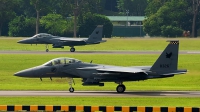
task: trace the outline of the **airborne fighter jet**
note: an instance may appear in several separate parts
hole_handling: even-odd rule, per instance
[[[173,41],[168,41],[169,43],[168,45],[153,65],[154,66],[134,66],[128,67],[116,66],[97,64],[93,64],[92,62],[88,63],[85,63],[79,60],[71,58],[59,58],[53,59],[47,62],[42,65],[24,70],[18,72],[13,75],[17,76],[22,77],[36,78],[40,78],[42,81],[42,78],[48,78],[52,79],[52,77],[66,77],[70,79],[70,82],[73,82],[73,78],[82,78],[82,85],[88,85],[90,86],[95,85],[100,86],[104,86],[104,82],[114,82],[118,84],[119,84],[115,90],[119,93],[123,93],[126,89],[125,84],[124,86],[123,82],[128,81],[137,81],[158,78],[163,78],[172,77],[175,75],[180,74],[184,74],[188,71],[185,69],[181,70],[177,69],[178,63],[178,57],[179,41],[171,40]],[[74,88],[72,87],[72,83],[68,83],[70,84],[69,92],[74,92]]]
[[[46,44],[46,52],[50,51],[49,50],[48,48],[49,48],[48,44],[52,44],[52,47],[55,48],[64,48],[64,46],[68,46],[72,47],[70,49],[71,52],[75,52],[75,50],[74,46],[81,46],[85,45],[98,44],[104,42],[106,42],[106,40],[102,40],[103,25],[98,25],[96,28],[89,37],[90,38],[68,38],[64,37],[54,36],[50,34],[45,33],[41,33],[37,34],[32,37],[18,41],[18,43],[25,44]]]

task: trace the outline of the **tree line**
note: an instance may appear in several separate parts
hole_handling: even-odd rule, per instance
[[[80,35],[83,36],[88,36],[96,26],[98,24],[104,24],[104,30],[103,34],[107,37],[111,37],[113,25],[109,20],[105,15],[112,16],[112,15],[145,16],[146,18],[143,22],[143,30],[151,36],[165,36],[167,37],[182,36],[183,31],[190,31],[192,37],[196,37],[200,25],[199,24],[199,10],[200,0],[0,0],[0,35],[17,36],[31,36],[38,33],[43,32],[50,33],[54,35],[65,36],[72,36],[76,37]]]
[[[108,37],[111,36],[112,30],[112,24],[106,16],[97,12],[102,12],[106,0],[13,0],[0,0],[0,35],[17,36],[31,36],[38,33],[43,32],[50,33],[56,35],[72,36],[76,37],[78,33],[82,36],[88,36],[95,27],[99,24],[103,24],[105,28],[104,35]],[[76,30],[82,26],[87,26],[88,23],[90,27],[85,28],[84,33],[80,30]],[[90,18],[98,18],[92,20],[92,22],[88,20]]]
[[[199,10],[200,0],[148,0],[148,4],[145,10],[145,12],[147,19],[145,19],[143,23],[144,27],[144,31],[148,33],[149,35],[154,36],[164,36],[169,37],[182,36],[183,32],[186,31],[191,32],[191,37],[196,37],[197,35],[197,31],[199,28],[200,21],[198,20],[200,19]]]

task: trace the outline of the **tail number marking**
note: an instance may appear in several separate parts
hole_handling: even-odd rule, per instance
[[[160,64],[160,68],[169,68],[169,64]]]

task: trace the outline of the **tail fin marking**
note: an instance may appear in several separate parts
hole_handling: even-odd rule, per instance
[[[102,41],[103,25],[98,25],[89,37],[87,41],[89,43],[98,42]]]
[[[179,45],[179,41],[177,40],[170,40],[166,42],[169,42],[168,46],[165,49],[161,54],[154,64],[153,65],[150,70],[153,71],[168,71],[177,70],[178,63],[178,59]]]

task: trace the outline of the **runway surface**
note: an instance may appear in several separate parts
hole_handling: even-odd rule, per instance
[[[0,96],[7,96],[11,97],[24,96],[57,96],[74,97],[78,97],[76,96],[83,97],[81,96],[88,97],[92,97],[90,96],[97,97],[200,97],[200,91],[127,91],[123,93],[118,93],[115,91],[76,91],[73,93],[68,92],[70,91],[0,91]]]
[[[64,51],[51,51],[47,52],[43,51],[0,51],[0,54],[161,54],[162,51],[78,51],[74,52]],[[179,54],[200,54],[200,51],[179,51]]]

